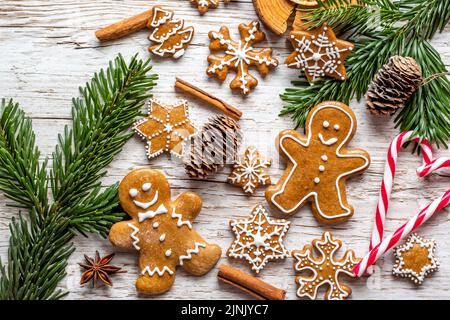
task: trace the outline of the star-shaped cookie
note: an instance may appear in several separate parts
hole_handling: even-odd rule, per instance
[[[253,194],[260,184],[267,185],[271,183],[270,178],[267,172],[267,168],[271,166],[271,160],[262,156],[255,147],[251,146],[246,149],[246,150],[241,160],[234,164],[232,172],[228,178],[228,183],[239,186],[247,193]]]
[[[148,117],[138,120],[133,127],[137,134],[147,141],[147,154],[149,159],[156,157],[165,152],[169,152],[175,156],[182,157],[184,150],[184,142],[196,132],[195,126],[189,117],[187,102],[183,100],[174,105],[165,105],[153,98],[150,103],[148,113]]]
[[[346,72],[344,64],[345,59],[350,55],[354,47],[353,43],[338,39],[331,28],[325,23],[318,29],[310,31],[291,31],[289,38],[295,50],[285,61],[288,67],[300,69],[304,71],[305,75],[309,82],[314,82],[317,78],[326,76],[335,78],[339,80],[346,80]]]
[[[285,247],[283,243],[283,239],[289,228],[290,222],[282,219],[278,220],[270,219],[262,205],[258,204],[253,210],[250,217],[246,219],[234,220],[230,220],[230,225],[235,234],[236,238],[230,247],[227,253],[228,257],[241,259],[245,259],[252,265],[252,269],[257,273],[261,271],[268,261],[275,259],[283,259],[291,255]]]
[[[438,259],[435,257],[436,241],[432,239],[425,239],[415,234],[411,234],[403,245],[399,246],[393,251],[396,258],[396,262],[393,269],[393,275],[403,277],[410,278],[415,284],[420,285],[428,274],[432,273],[438,270],[439,264]]]

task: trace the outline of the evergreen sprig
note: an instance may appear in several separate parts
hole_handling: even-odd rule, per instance
[[[354,5],[337,7],[324,7],[313,11],[311,15],[313,25],[319,25],[327,21],[333,28],[337,26],[339,32],[349,34],[349,40],[355,43],[355,50],[347,60],[347,79],[344,83],[330,78],[310,86],[304,77],[291,83],[297,88],[287,88],[280,98],[289,104],[284,106],[280,115],[291,114],[297,126],[303,126],[309,111],[317,104],[325,100],[336,100],[348,103],[353,98],[361,99],[365,94],[372,79],[376,73],[388,60],[392,55],[412,56],[419,64],[425,77],[429,75],[447,71],[438,53],[427,41],[437,32],[441,31],[450,19],[450,2],[446,0],[360,0],[367,5],[358,8]],[[412,130],[439,146],[447,146],[447,142],[450,138],[450,127],[448,123],[450,108],[450,83],[444,76],[421,87],[403,109],[396,116],[394,120],[396,126],[403,130]],[[334,14],[332,21],[326,20]],[[365,17],[367,19],[359,19],[358,15]]]
[[[154,87],[157,76],[148,74],[151,69],[150,60],[143,61],[134,56],[128,65],[120,54],[106,71],[101,70],[84,88],[80,88],[81,97],[73,100],[72,114],[73,118],[72,128],[66,126],[53,155],[53,165],[47,176],[47,160],[39,161],[40,153],[35,144],[35,136],[33,132],[31,122],[15,102],[3,100],[0,106],[0,190],[15,202],[11,205],[29,210],[29,219],[20,214],[18,219],[13,218],[9,228],[11,233],[7,265],[0,263],[0,299],[59,299],[66,293],[57,289],[58,283],[64,278],[68,259],[74,249],[71,240],[77,232],[84,234],[95,233],[106,236],[111,225],[125,215],[117,211],[118,202],[117,189],[119,185],[115,184],[103,190],[99,180],[107,174],[105,168],[120,151],[125,143],[133,135],[128,130],[139,113],[142,106],[150,96],[150,90]],[[48,179],[50,184],[53,203],[49,206],[48,193]]]

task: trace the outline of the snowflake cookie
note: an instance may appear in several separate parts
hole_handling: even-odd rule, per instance
[[[420,285],[424,280],[426,276],[437,271],[439,266],[438,259],[435,257],[436,241],[432,239],[425,239],[415,234],[411,234],[403,245],[396,247],[394,251],[394,254],[396,258],[396,262],[393,268],[393,275],[396,276],[410,278],[416,285]]]
[[[296,277],[296,281],[299,286],[296,294],[300,297],[306,297],[313,299],[317,299],[318,289],[323,285],[329,286],[324,297],[328,300],[342,300],[348,298],[352,292],[351,288],[345,285],[339,281],[339,275],[344,274],[354,278],[352,270],[359,261],[352,250],[347,250],[341,259],[336,259],[335,254],[342,246],[341,240],[335,240],[329,232],[324,232],[321,239],[313,240],[312,245],[305,245],[302,250],[293,250],[292,255],[296,261],[294,264],[295,271],[300,273],[309,272],[310,276],[300,275]],[[315,249],[319,255],[317,256],[313,253]]]
[[[261,42],[265,39],[265,33],[260,30],[260,25],[258,21],[253,21],[247,25],[243,24],[238,25],[241,38],[239,41],[233,41],[230,36],[228,27],[222,26],[219,32],[209,31],[209,37],[211,41],[209,47],[211,51],[224,51],[225,55],[221,56],[213,55],[208,56],[209,67],[207,69],[207,74],[211,76],[215,75],[221,82],[225,80],[230,69],[236,70],[236,75],[230,84],[230,89],[239,89],[245,96],[250,93],[252,88],[256,87],[258,83],[257,79],[250,74],[248,68],[255,65],[262,76],[266,76],[271,68],[278,66],[278,61],[272,57],[272,49],[266,48],[256,50],[252,45]]]
[[[208,243],[193,227],[193,222],[201,210],[202,200],[198,194],[191,192],[182,193],[175,201],[171,201],[170,186],[164,174],[158,170],[148,169],[139,169],[130,172],[120,183],[118,193],[121,206],[132,219],[115,223],[110,230],[109,239],[113,245],[122,250],[136,250],[139,254],[139,265],[140,275],[136,283],[137,290],[141,293],[154,295],[163,293],[170,289],[175,280],[177,266],[181,267],[190,274],[197,276],[203,275],[210,271],[221,257],[221,248],[217,245]]]
[[[205,14],[210,8],[217,8],[219,4],[219,0],[190,0],[191,3],[196,6],[198,10],[201,15]],[[225,3],[228,3],[232,0],[224,0]]]
[[[235,234],[236,238],[230,247],[227,253],[228,257],[242,259],[246,259],[252,266],[252,270],[259,274],[268,261],[275,259],[283,259],[291,255],[285,247],[283,243],[283,239],[289,228],[290,222],[283,220],[275,220],[268,217],[266,212],[262,205],[257,205],[253,210],[250,217],[246,219],[234,220],[230,220],[230,225]]]
[[[267,168],[271,166],[271,161],[273,160],[263,157],[254,146],[249,146],[245,152],[241,160],[234,164],[232,173],[228,178],[228,183],[239,186],[247,193],[253,194],[260,184],[267,185],[271,183],[270,178],[267,172]]]
[[[323,24],[321,28],[310,31],[292,31],[290,34],[290,40],[295,50],[285,61],[288,67],[300,69],[304,72],[309,82],[313,82],[320,77],[327,76],[342,80],[346,80],[346,72],[344,62],[347,57],[352,51],[355,46],[351,43],[343,40],[337,39],[332,29],[327,24]]]
[[[196,129],[189,117],[187,102],[183,100],[172,106],[162,104],[157,99],[152,99],[149,106],[148,117],[138,120],[133,127],[136,133],[147,140],[147,154],[149,159],[156,157],[165,152],[169,152],[175,156],[182,157],[184,150],[184,144],[187,139],[194,135]]]

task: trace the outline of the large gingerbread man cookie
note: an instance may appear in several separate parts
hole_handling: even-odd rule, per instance
[[[370,155],[362,149],[348,149],[347,145],[355,134],[357,126],[355,115],[349,107],[342,103],[331,101],[327,101],[318,105],[311,110],[306,120],[304,136],[294,130],[285,130],[280,133],[277,139],[277,144],[281,155],[287,159],[287,168],[280,180],[277,184],[267,189],[266,198],[269,203],[286,215],[292,215],[308,202],[312,202],[312,209],[316,218],[320,221],[328,223],[341,222],[351,217],[354,212],[353,207],[347,202],[345,182],[351,176],[367,169],[370,163]]]
[[[139,292],[152,295],[164,293],[171,287],[175,279],[176,267],[181,266],[188,272],[197,276],[204,275],[214,267],[221,255],[221,250],[219,246],[207,243],[193,228],[192,223],[201,210],[202,200],[196,193],[188,192],[181,195],[172,203],[170,193],[170,187],[164,174],[160,171],[149,169],[139,169],[131,172],[124,178],[119,187],[119,198],[122,208],[131,216],[132,220],[119,222],[113,225],[110,231],[109,238],[112,244],[121,249],[134,249],[139,251],[139,269],[141,274],[136,283],[136,287]]]

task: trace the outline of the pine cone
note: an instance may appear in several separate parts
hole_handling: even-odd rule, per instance
[[[223,115],[217,115],[210,118],[209,120],[195,136],[191,140],[189,151],[185,157],[184,164],[187,175],[193,178],[205,179],[209,174],[214,173],[220,168],[229,163],[234,164],[238,158],[238,152],[242,137],[240,127],[234,119]]]
[[[420,67],[414,59],[409,57],[395,56],[390,58],[389,62],[382,67],[375,76],[369,87],[365,97],[369,111],[373,114],[379,115],[394,114],[398,109],[403,107],[413,94],[423,82],[423,79]]]

